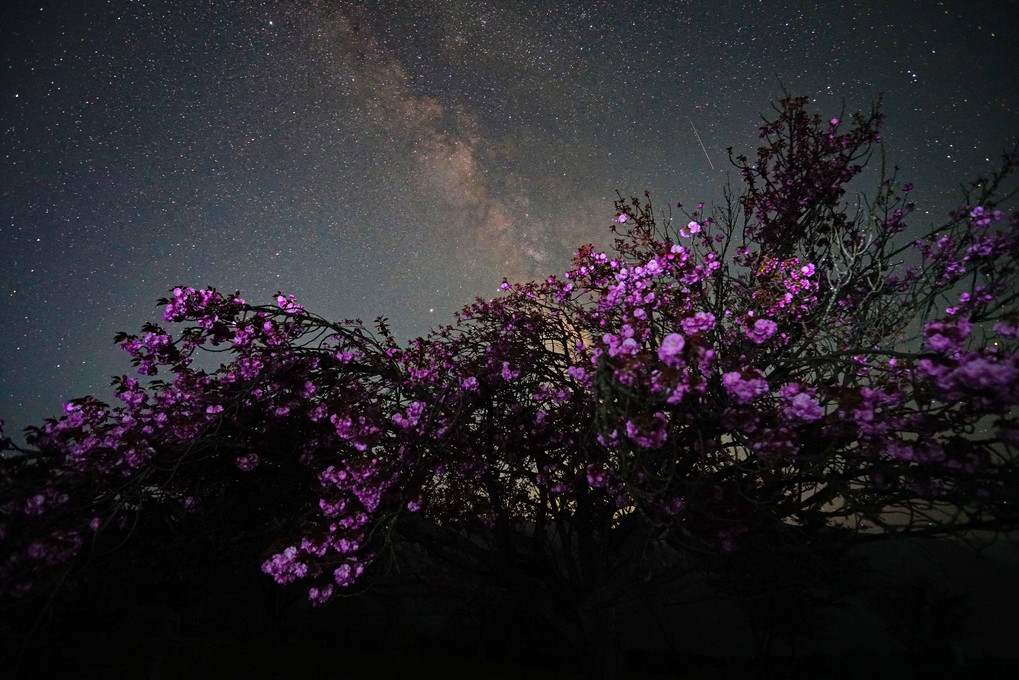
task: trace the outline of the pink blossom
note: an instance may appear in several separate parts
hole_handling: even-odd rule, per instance
[[[320,588],[318,587],[313,587],[309,588],[308,595],[309,599],[314,606],[320,606],[326,604],[331,598],[333,594],[333,584],[326,584]]]
[[[258,454],[254,453],[249,453],[249,454],[238,456],[235,462],[238,469],[244,472],[249,472],[254,469],[259,465],[260,461]]]
[[[684,332],[688,335],[693,335],[699,332],[712,329],[716,321],[715,316],[709,312],[697,312],[694,316],[685,318],[681,323]]]
[[[604,466],[600,464],[592,463],[587,466],[586,471],[586,476],[588,484],[593,488],[602,488],[606,486],[608,481],[608,473]]]
[[[752,330],[748,328],[746,332],[747,335],[754,343],[761,344],[774,335],[777,330],[777,324],[773,321],[769,319],[757,319]]]
[[[658,356],[662,361],[671,366],[678,366],[682,364],[682,352],[685,345],[685,340],[681,334],[673,333],[668,335],[663,339],[658,351]]]
[[[723,385],[730,396],[739,404],[748,404],[761,395],[767,393],[769,389],[767,382],[762,378],[758,378],[744,379],[740,372],[730,372],[722,376]]]
[[[567,368],[567,374],[573,379],[579,382],[585,382],[588,376],[586,371],[583,367],[577,366],[571,366]]]
[[[802,392],[793,396],[788,400],[788,404],[783,410],[783,414],[791,419],[809,422],[814,421],[820,418],[824,415],[824,411],[813,397],[806,393]]]
[[[1014,321],[1004,320],[995,324],[993,328],[996,333],[1005,338],[1012,339],[1019,338],[1019,320]]]
[[[275,554],[268,560],[262,564],[262,571],[274,578],[276,582],[282,585],[303,577],[307,575],[308,569],[307,565],[297,559],[297,547],[290,546],[280,553]]]
[[[961,317],[955,317],[949,320],[931,321],[924,327],[924,334],[927,346],[935,352],[947,353],[961,349],[964,342],[969,336],[971,332],[971,325],[968,319]]]
[[[949,374],[948,379],[961,388],[972,390],[1004,390],[1014,387],[1017,375],[1016,367],[1010,362],[996,362],[980,356],[971,356],[965,358],[956,369]]]
[[[406,416],[399,413],[393,415],[392,419],[395,424],[402,429],[407,429],[417,425],[427,406],[422,402],[414,401],[406,408]]]
[[[354,581],[363,571],[364,565],[355,559],[343,564],[334,571],[334,577],[336,584],[342,587],[351,585]]]
[[[670,404],[677,404],[681,402],[688,392],[688,386],[682,382],[677,384],[666,401]]]
[[[663,413],[657,412],[650,419],[642,419],[638,422],[629,419],[626,424],[627,436],[643,448],[652,449],[660,448],[665,442],[667,438],[668,421]]]

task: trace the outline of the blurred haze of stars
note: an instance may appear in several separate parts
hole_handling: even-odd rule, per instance
[[[162,319],[153,302],[178,284],[240,291],[249,302],[265,304],[281,289],[327,319],[388,317],[399,339],[406,340],[452,320],[452,313],[478,296],[494,297],[504,276],[517,282],[563,271],[576,247],[591,242],[607,247],[616,191],[629,198],[649,190],[657,209],[719,200],[730,168],[725,147],[750,154],[759,143],[756,127],[783,90],[812,97],[814,110],[826,117],[864,109],[883,95],[887,162],[916,185],[917,229],[935,222],[959,202],[961,182],[992,170],[1019,132],[1015,85],[1019,80],[1019,4],[1015,0],[794,2],[783,0],[627,2],[581,0],[313,2],[165,1],[14,2],[0,10],[0,416],[17,442],[22,428],[61,412],[62,401],[89,393],[113,404],[110,376],[133,372],[126,354],[111,342],[116,330],[136,332],[144,321]]]

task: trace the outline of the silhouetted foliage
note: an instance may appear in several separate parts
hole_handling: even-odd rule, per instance
[[[176,288],[165,304],[164,322],[185,325],[176,333],[156,323],[117,337],[142,376],[165,376],[146,384],[127,376],[115,379],[118,408],[88,397],[68,402],[64,416],[30,432],[31,450],[11,450],[2,465],[0,596],[43,603],[56,586],[87,583],[97,566],[196,583],[216,564],[224,575],[258,565],[281,585],[299,583],[315,605],[401,573],[442,588],[476,584],[488,598],[542,617],[563,633],[593,675],[616,675],[622,662],[616,628],[621,606],[650,598],[682,598],[691,582],[705,582],[739,600],[749,615],[763,651],[816,629],[819,611],[858,587],[860,566],[848,556],[856,544],[904,535],[954,536],[1015,530],[1019,313],[1016,309],[1017,216],[999,209],[1018,156],[1008,153],[996,175],[970,184],[962,206],[943,223],[907,237],[911,186],[885,177],[864,209],[849,211],[844,194],[880,138],[881,113],[825,121],[808,112],[805,98],[780,101],[755,158],[733,157],[744,184],[709,214],[702,205],[682,219],[656,217],[648,200],[616,201],[614,253],[581,247],[564,277],[502,287],[505,295],[468,305],[451,324],[401,347],[380,317],[371,331],[358,321],[329,322],[280,292],[275,306],[258,306],[212,289]],[[197,351],[222,351],[229,361],[211,374],[190,365]]]

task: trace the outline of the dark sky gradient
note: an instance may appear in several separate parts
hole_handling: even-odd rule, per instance
[[[659,207],[719,198],[728,168],[725,147],[751,152],[761,114],[782,91],[811,96],[824,116],[865,107],[884,94],[887,155],[917,187],[921,221],[934,219],[957,202],[959,182],[989,169],[1019,132],[1015,85],[1019,80],[1019,4],[1013,0],[808,2],[779,1],[597,2],[586,1],[284,2],[158,1],[16,2],[0,10],[0,410],[10,435],[59,411],[64,399],[90,393],[110,401],[109,376],[132,371],[127,356],[111,342],[113,334],[159,318],[153,302],[175,285],[214,286],[264,304],[280,288],[328,318],[388,316],[402,340],[424,333],[477,296],[492,297],[504,275],[519,280],[562,271],[575,247],[587,242],[607,243],[615,191],[634,196],[648,189]]]

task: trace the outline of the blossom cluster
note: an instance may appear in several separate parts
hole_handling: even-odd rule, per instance
[[[300,583],[313,604],[321,605],[370,576],[394,539],[412,520],[461,534],[465,545],[486,545],[512,528],[552,521],[579,528],[619,526],[622,517],[638,518],[673,545],[729,554],[747,538],[795,526],[834,526],[843,508],[861,508],[859,522],[882,523],[886,508],[907,498],[917,502],[965,504],[992,515],[1006,493],[989,451],[992,445],[1017,446],[1019,311],[1004,290],[1015,281],[1011,253],[1018,252],[1016,230],[993,230],[1006,216],[991,205],[968,208],[916,248],[923,265],[902,273],[887,257],[889,240],[902,232],[909,208],[890,207],[870,241],[840,207],[846,183],[860,172],[855,163],[878,138],[879,118],[848,124],[798,115],[804,104],[791,101],[782,126],[767,125],[757,164],[739,160],[747,190],[740,205],[748,225],[743,232],[697,212],[675,231],[659,226],[648,203],[617,201],[612,227],[620,236],[611,252],[581,247],[563,277],[502,286],[500,296],[466,306],[451,324],[401,346],[379,318],[373,332],[357,321],[329,322],[309,312],[292,295],[279,292],[274,305],[258,306],[212,289],[174,288],[163,304],[162,320],[178,330],[147,323],[140,334],[117,336],[137,372],[114,379],[116,408],[92,398],[76,400],[30,436],[42,464],[2,467],[0,595],[23,595],[91,544],[125,542],[137,517],[152,512],[172,526],[224,515],[231,494],[259,500],[246,506],[258,540],[247,546],[253,563],[279,584]],[[228,353],[231,360],[212,372],[195,367],[195,353],[212,348]],[[998,435],[978,442],[958,434],[989,420]],[[805,139],[796,159],[778,152],[783,133]],[[857,480],[873,480],[866,504],[830,495],[856,493]],[[931,319],[918,314],[950,294],[959,303]],[[893,345],[912,325],[920,329],[916,347]]]
[[[753,292],[751,297],[761,308],[761,313],[769,317],[784,312],[800,318],[811,309],[818,300],[819,283],[816,276],[816,266],[812,263],[803,263],[798,256],[781,261],[764,255],[756,273],[756,278],[759,288]]]

